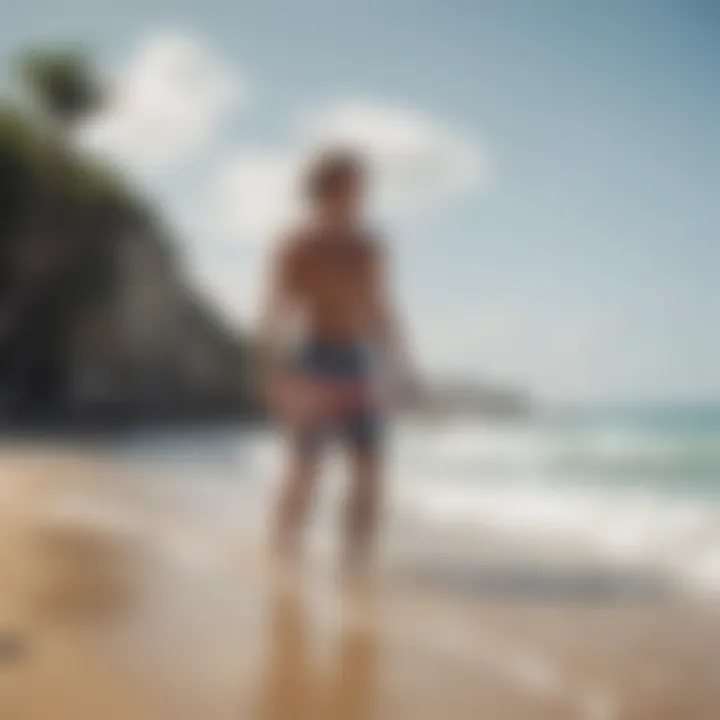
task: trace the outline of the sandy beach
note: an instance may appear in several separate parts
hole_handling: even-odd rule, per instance
[[[607,581],[613,568],[540,560],[532,548],[513,548],[504,553],[454,537],[424,534],[420,528],[396,530],[377,578],[359,588],[340,587],[329,566],[322,562],[290,577],[269,573],[260,558],[259,538],[239,526],[234,536],[220,530],[210,511],[179,501],[183,485],[159,484],[150,498],[138,481],[103,458],[53,451],[4,453],[0,469],[0,716],[5,720],[219,720],[245,718],[260,720],[474,719],[711,720],[720,717],[720,623],[711,604],[658,583],[633,586],[633,593]],[[212,486],[214,508],[228,503],[222,486]]]

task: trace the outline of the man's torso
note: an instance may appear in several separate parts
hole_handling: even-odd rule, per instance
[[[376,240],[369,233],[353,230],[335,233],[312,231],[304,231],[287,241],[281,270],[288,295],[299,310],[307,338],[314,342],[338,344],[367,342],[371,333],[378,306],[379,249]]]
[[[300,437],[314,447],[324,430],[333,429],[344,435],[355,445],[369,447],[379,441],[381,423],[376,409],[373,364],[368,350],[379,305],[379,275],[381,258],[377,241],[367,233],[354,232],[341,235],[315,232],[304,232],[287,240],[281,254],[280,272],[285,291],[300,313],[304,327],[303,337],[293,365],[326,413],[324,424],[301,424]]]

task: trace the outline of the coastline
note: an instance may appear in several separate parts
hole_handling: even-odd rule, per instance
[[[696,597],[670,590],[652,595],[572,594],[581,585],[557,585],[561,567],[571,578],[582,552],[557,548],[547,554],[520,542],[513,547],[491,533],[477,535],[473,545],[459,533],[398,525],[387,539],[386,560],[379,578],[361,594],[342,592],[325,560],[279,585],[258,554],[257,544],[238,513],[235,524],[218,521],[217,509],[237,502],[228,483],[205,485],[206,504],[200,506],[176,477],[156,482],[151,491],[101,454],[28,454],[24,449],[1,459],[0,524],[3,534],[0,584],[4,589],[0,627],[24,649],[15,657],[6,658],[0,678],[0,715],[9,720],[55,720],[60,704],[72,719],[258,718],[272,720],[304,718],[467,718],[629,720],[699,720],[720,714],[720,700],[715,665],[720,639],[716,608]],[[532,571],[547,578],[555,594],[532,593]],[[586,564],[596,575],[608,566]]]

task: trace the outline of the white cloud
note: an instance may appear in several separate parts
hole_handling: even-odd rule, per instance
[[[269,258],[262,248],[244,248],[239,255],[235,254],[230,259],[220,256],[208,257],[202,253],[198,253],[193,262],[191,272],[194,285],[215,302],[227,315],[230,320],[244,327],[253,327],[259,319],[260,305],[265,288],[267,266]]]
[[[127,65],[120,73],[108,102],[101,112],[89,120],[81,131],[80,142],[125,167],[141,171],[167,168],[189,159],[207,145],[227,117],[248,94],[247,83],[222,63],[207,46],[193,37],[174,32],[164,32],[149,37],[140,43]]]
[[[288,223],[300,211],[296,184],[301,165],[301,158],[298,152],[266,151],[255,149],[241,149],[221,166],[209,190],[209,217],[207,221],[215,232],[223,237],[238,238],[249,243],[267,240],[270,235]]]
[[[587,388],[598,388],[599,397],[602,390],[597,378],[605,378],[608,392],[622,396],[622,392],[616,393],[620,381],[612,376],[626,360],[625,351],[618,351],[623,345],[616,318],[599,310],[575,310],[569,308],[518,306],[510,307],[479,305],[475,302],[463,303],[456,299],[452,304],[432,309],[415,304],[417,312],[414,336],[418,342],[424,364],[429,371],[467,376],[480,376],[525,387],[550,397],[576,399],[587,397]]]
[[[358,149],[367,157],[375,182],[378,205],[386,214],[436,209],[456,197],[477,188],[485,178],[485,157],[476,143],[417,112],[388,105],[353,101],[339,103],[305,115],[290,131],[291,141],[287,150],[239,149],[219,168],[208,199],[209,216],[214,219],[214,226],[224,237],[242,242],[255,241],[269,237],[299,210],[296,184],[299,173],[312,153],[327,145],[339,145]]]
[[[363,101],[347,101],[317,111],[306,117],[301,127],[305,144],[316,147],[326,144],[352,147],[364,154],[377,178],[381,202],[394,210],[415,210],[421,207],[434,207],[471,190],[485,177],[485,158],[474,141],[420,113],[406,108]]]

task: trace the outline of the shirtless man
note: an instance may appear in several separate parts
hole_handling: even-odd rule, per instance
[[[370,556],[380,502],[382,421],[378,385],[380,360],[389,371],[395,389],[410,389],[407,356],[387,295],[385,247],[363,226],[361,218],[365,173],[359,158],[349,152],[333,151],[323,154],[308,170],[305,187],[311,207],[308,221],[282,240],[274,262],[270,291],[261,333],[270,402],[291,432],[291,466],[278,502],[274,541],[276,550],[285,560],[299,550],[299,536],[310,505],[318,467],[318,452],[329,435],[343,440],[349,453],[352,474],[347,513],[345,547],[348,566],[364,565]],[[286,363],[283,345],[292,319],[301,320],[302,339]]]

